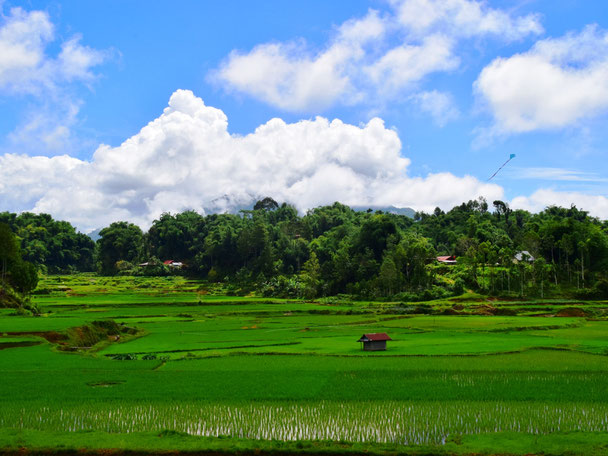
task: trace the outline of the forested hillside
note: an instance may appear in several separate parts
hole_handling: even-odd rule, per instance
[[[256,290],[267,295],[291,297],[318,297],[345,293],[362,298],[388,298],[406,301],[423,300],[460,294],[467,288],[490,295],[513,296],[570,296],[580,298],[608,297],[608,223],[589,216],[585,211],[575,208],[550,207],[537,214],[511,209],[503,201],[494,201],[490,207],[484,198],[464,203],[447,212],[437,209],[431,214],[417,212],[413,218],[379,211],[356,211],[339,203],[314,209],[300,217],[294,207],[266,198],[257,202],[253,209],[234,214],[214,214],[205,216],[189,211],[174,215],[164,214],[145,232],[129,222],[117,222],[101,230],[97,244],[65,222],[57,222],[47,215],[1,213],[0,220],[8,223],[21,241],[24,258],[55,272],[96,270],[105,275],[122,274],[145,275],[186,274],[228,284],[233,293],[245,293]],[[435,260],[438,255],[455,255],[457,264],[446,265]],[[174,265],[162,264],[173,259]]]

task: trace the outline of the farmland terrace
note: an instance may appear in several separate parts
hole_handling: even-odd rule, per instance
[[[0,446],[5,454],[67,454],[73,451],[110,454],[147,454],[168,451],[257,454],[386,454],[562,454],[608,454],[608,337],[608,303],[547,300],[501,302],[470,294],[456,298],[423,303],[361,302],[331,298],[309,301],[224,296],[222,288],[180,277],[154,278],[75,276],[46,276],[34,300],[43,313],[40,317],[17,315],[13,309],[0,309]],[[357,341],[363,333],[388,333],[387,351],[364,352]]]

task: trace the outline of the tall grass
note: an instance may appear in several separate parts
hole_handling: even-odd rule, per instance
[[[206,436],[288,441],[313,440],[390,443],[408,445],[442,445],[450,436],[489,433],[508,431],[539,435],[557,432],[608,432],[608,404],[509,402],[396,402],[386,401],[341,403],[328,401],[311,403],[275,402],[271,403],[223,404],[212,403],[132,404],[93,403],[63,407],[24,407],[22,403],[0,409],[0,427],[5,428],[68,432],[85,431],[103,431],[111,433],[153,432],[171,430],[198,436]]]

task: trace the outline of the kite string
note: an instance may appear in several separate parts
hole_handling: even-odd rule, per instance
[[[497,174],[507,163],[511,161],[512,157],[511,157],[502,165],[499,168],[488,180],[489,181],[494,177],[497,175]]]

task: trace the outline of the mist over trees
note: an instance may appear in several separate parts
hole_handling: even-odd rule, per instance
[[[58,222],[45,215],[0,213],[0,221],[6,221],[20,240],[24,258],[50,272],[95,271],[105,275],[122,274],[145,275],[182,274],[228,283],[235,293],[260,292],[267,295],[310,298],[346,293],[357,297],[397,299],[405,301],[429,299],[459,294],[468,289],[491,295],[514,296],[575,296],[579,298],[608,297],[608,224],[575,207],[550,207],[537,214],[512,209],[503,201],[472,200],[445,212],[438,208],[431,213],[417,212],[413,218],[380,211],[356,211],[340,203],[313,209],[301,217],[293,206],[264,197],[251,209],[235,214],[213,214],[204,216],[192,211],[172,215],[165,212],[145,233],[133,223],[116,222],[100,231],[100,239],[95,243],[66,222]],[[456,255],[456,265],[441,264],[435,260],[438,255]],[[169,259],[179,266],[164,264]]]

